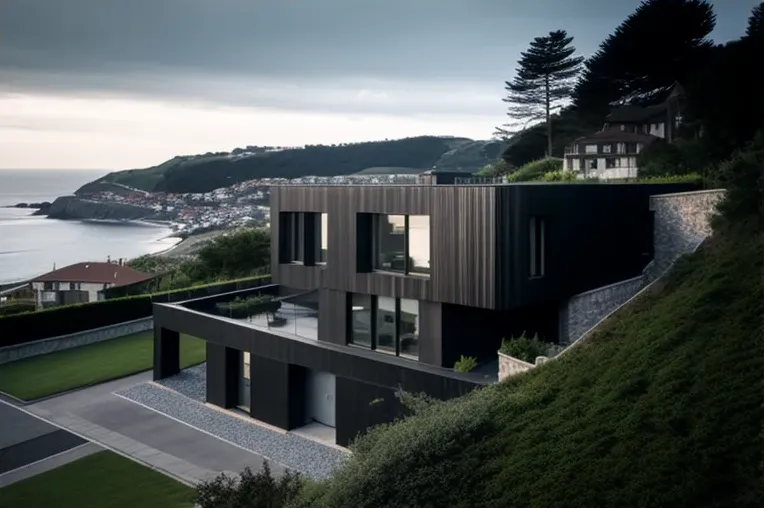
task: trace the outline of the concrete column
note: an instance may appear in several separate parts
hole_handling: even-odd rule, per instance
[[[207,354],[206,401],[223,408],[236,407],[238,403],[239,377],[242,375],[240,371],[241,352],[235,349],[207,342],[206,347]]]
[[[177,374],[180,370],[179,339],[179,332],[156,326],[154,328],[154,357],[153,380],[159,380]]]

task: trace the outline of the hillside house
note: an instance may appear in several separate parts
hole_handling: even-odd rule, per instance
[[[38,308],[67,304],[92,302],[104,299],[102,291],[108,288],[130,285],[151,279],[153,275],[135,270],[120,262],[82,262],[67,266],[44,274],[32,280],[31,287],[34,292]]]
[[[684,91],[680,84],[675,84],[666,100],[660,104],[646,107],[634,106],[620,106],[612,109],[601,131],[575,140],[566,147],[564,157],[564,169],[575,173],[582,178],[618,179],[638,177],[637,155],[650,144],[658,140],[673,142],[676,138],[676,133],[682,122]]]

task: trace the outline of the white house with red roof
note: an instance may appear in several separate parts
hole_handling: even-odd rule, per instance
[[[38,307],[46,307],[65,304],[93,302],[103,299],[102,291],[109,288],[134,284],[150,279],[153,275],[135,270],[119,262],[81,262],[51,271],[36,278],[31,281],[31,286],[35,294]]]

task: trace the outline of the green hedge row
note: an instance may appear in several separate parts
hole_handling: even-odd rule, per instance
[[[55,307],[34,312],[28,312],[7,316],[0,316],[0,347],[10,346],[52,337],[74,333],[151,316],[153,303],[161,303],[176,302],[209,296],[270,283],[270,275],[265,275],[237,280],[151,294],[122,297],[96,302]]]

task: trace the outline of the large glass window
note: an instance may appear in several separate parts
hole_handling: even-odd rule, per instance
[[[392,354],[396,354],[396,338],[397,332],[396,299],[387,297],[377,297],[376,316],[376,349],[380,351]]]
[[[279,263],[300,263],[308,265],[322,264],[326,262],[328,250],[328,214],[308,212],[280,212],[280,234]]]
[[[373,265],[374,269],[422,275],[430,275],[430,217],[423,215],[387,215],[381,214],[374,216],[374,234]]]
[[[392,298],[388,297],[353,294],[350,301],[350,317],[351,328],[348,335],[348,343],[393,355],[398,355],[412,359],[418,360],[419,317],[419,302],[415,300]]]
[[[375,243],[375,260],[374,267],[378,269],[403,272],[405,269],[405,223],[406,217],[403,215],[378,215],[376,220]]]
[[[419,316],[419,302],[415,300],[405,299],[400,299],[400,355],[409,358],[418,359]]]
[[[408,243],[409,272],[420,274],[430,274],[430,225],[429,216],[419,215],[410,215],[408,219],[407,237]]]
[[[372,297],[369,295],[353,294],[351,299],[350,320],[350,333],[349,342],[358,346],[372,348],[372,315],[373,311],[372,304]]]

